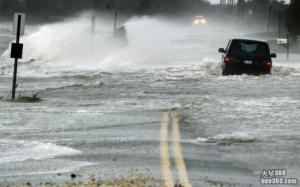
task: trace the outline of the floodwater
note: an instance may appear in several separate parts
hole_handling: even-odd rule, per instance
[[[0,84],[0,182],[7,184],[28,182],[63,181],[67,179],[55,174],[74,172],[84,175],[92,173],[102,179],[116,178],[136,173],[161,177],[159,158],[160,121],[164,111],[177,111],[180,116],[180,127],[184,156],[191,183],[195,186],[213,185],[234,186],[260,186],[260,178],[262,169],[286,169],[290,178],[298,178],[300,171],[300,122],[300,55],[291,55],[291,60],[286,60],[284,54],[279,54],[274,63],[272,75],[258,76],[221,76],[219,47],[225,47],[228,40],[233,37],[243,37],[245,33],[227,29],[222,29],[217,25],[209,25],[202,27],[194,27],[189,24],[183,25],[156,18],[134,18],[125,23],[128,32],[129,46],[117,46],[111,39],[111,29],[109,24],[99,19],[95,33],[91,34],[89,21],[84,17],[60,23],[32,27],[27,35],[20,40],[24,43],[24,57],[19,64],[18,95],[27,96],[37,94],[43,101],[36,103],[9,102],[12,79],[12,61],[9,57],[9,50],[4,51],[11,37],[1,35],[2,54],[0,64],[1,69]]]

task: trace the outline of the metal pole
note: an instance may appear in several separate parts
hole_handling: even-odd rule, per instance
[[[13,79],[12,94],[12,100],[16,99],[15,98],[17,85],[17,74],[18,62],[18,58],[15,58],[14,68]],[[21,19],[21,15],[18,15],[17,31],[16,42],[16,44],[19,44],[20,36]]]

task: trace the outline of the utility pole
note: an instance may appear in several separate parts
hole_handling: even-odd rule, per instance
[[[227,11],[230,16],[234,15],[233,14],[235,2],[235,0],[228,0],[227,3]]]
[[[243,0],[238,0],[237,5],[237,10],[238,8],[237,15],[237,20],[239,24],[240,26],[242,22],[243,24],[245,12],[245,1]]]
[[[222,16],[226,15],[226,0],[220,0],[220,4],[221,10],[220,9],[221,15]]]
[[[279,11],[279,15],[278,28],[278,32],[279,38],[281,38],[282,30],[282,12],[283,12],[281,8]],[[284,0],[280,0],[281,7],[282,6],[283,6],[285,2]]]

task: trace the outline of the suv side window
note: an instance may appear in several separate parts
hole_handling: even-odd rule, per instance
[[[227,53],[231,44],[232,40],[231,39],[228,43],[226,48],[225,49]]]

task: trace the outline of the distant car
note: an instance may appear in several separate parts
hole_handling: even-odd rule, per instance
[[[271,74],[272,64],[272,58],[276,58],[276,53],[270,53],[270,49],[268,43],[264,41],[253,40],[245,39],[231,39],[228,44],[226,49],[222,48],[218,49],[220,53],[223,53],[222,58],[222,75],[226,76],[227,75],[237,75],[246,73],[247,74]]]
[[[207,20],[205,16],[195,16],[194,21],[193,19],[193,24],[196,25],[206,25],[207,24]]]

